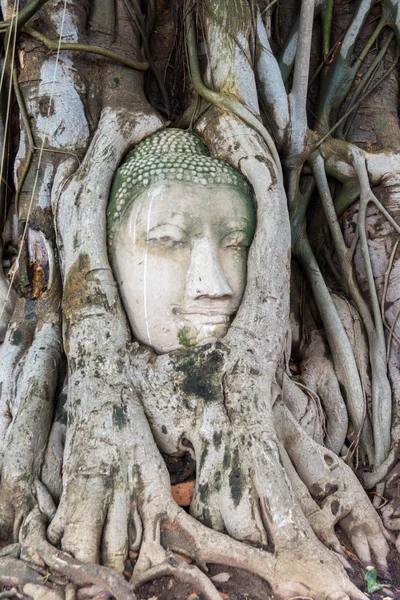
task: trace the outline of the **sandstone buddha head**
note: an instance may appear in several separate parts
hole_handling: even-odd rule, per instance
[[[123,303],[135,338],[160,353],[164,353],[225,335],[241,301],[246,283],[247,251],[254,233],[254,213],[245,181],[238,171],[210,157],[207,149],[196,135],[177,129],[168,129],[151,136],[134,148],[117,172],[112,191],[108,214],[108,226],[110,259]]]

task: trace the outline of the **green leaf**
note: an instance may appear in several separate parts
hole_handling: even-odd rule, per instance
[[[379,592],[384,588],[388,588],[391,586],[388,584],[378,584],[376,580],[377,576],[377,570],[373,567],[369,567],[364,576],[365,580],[367,584],[367,592],[370,593]]]
[[[47,583],[48,579],[51,577],[51,573],[52,572],[48,571],[47,572],[42,578],[43,583]]]

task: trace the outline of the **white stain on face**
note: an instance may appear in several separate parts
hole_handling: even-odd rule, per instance
[[[147,287],[148,273],[147,269],[148,257],[148,252],[149,248],[148,244],[149,240],[150,222],[153,203],[156,197],[159,196],[162,201],[163,195],[163,190],[157,190],[157,189],[150,192],[150,201],[147,214],[146,237],[147,244],[146,246],[144,262],[143,292],[144,317],[146,325],[147,341],[150,346],[152,345],[150,331],[149,327],[148,310]],[[136,244],[136,231],[135,229],[134,242]],[[134,223],[137,223],[137,219],[139,214],[138,212]]]

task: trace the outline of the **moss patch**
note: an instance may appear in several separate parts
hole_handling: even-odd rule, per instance
[[[10,342],[13,346],[14,345],[18,346],[21,342],[23,338],[23,332],[20,330],[22,329],[16,329],[12,334]]]
[[[183,396],[190,397],[195,396],[209,402],[221,399],[222,393],[222,389],[221,385],[224,360],[223,352],[215,348],[210,351],[210,345],[194,349],[181,355],[175,363],[175,370],[182,375],[182,379],[180,389]]]
[[[190,339],[190,329],[186,326],[185,326],[178,331],[178,338],[179,344],[183,346],[188,347],[192,345],[192,343]]]
[[[238,448],[235,448],[233,455],[231,466],[231,471],[229,477],[229,483],[231,492],[231,496],[235,506],[238,506],[242,497],[243,489],[242,482],[242,478],[240,468],[240,463],[239,452]]]
[[[126,407],[116,406],[113,407],[113,412],[112,417],[113,425],[119,429],[121,429],[127,424]]]
[[[218,450],[221,444],[222,438],[222,431],[215,431],[213,435],[213,440],[215,448]]]

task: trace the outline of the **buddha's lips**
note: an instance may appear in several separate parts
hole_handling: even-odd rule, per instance
[[[176,315],[182,318],[183,320],[203,325],[225,325],[229,324],[231,319],[231,315],[226,313],[215,313],[210,314],[205,312],[190,312],[176,311]]]

